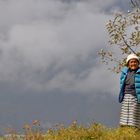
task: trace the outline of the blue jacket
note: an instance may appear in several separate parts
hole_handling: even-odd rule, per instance
[[[127,68],[129,67],[124,67],[124,68],[121,73],[120,80],[120,87],[119,100],[120,104],[123,100],[124,96],[124,90],[125,80],[129,69]],[[139,104],[140,102],[140,69],[139,67],[136,73],[135,74],[135,78],[134,76],[135,80],[135,84],[136,96]]]

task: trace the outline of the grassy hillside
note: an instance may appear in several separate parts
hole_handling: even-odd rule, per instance
[[[40,128],[40,125],[38,121],[37,121],[32,124],[34,125],[25,125],[24,130],[24,136],[19,136],[13,131],[9,132],[12,133],[4,139],[11,140],[17,140],[21,139],[28,140],[139,140],[140,138],[140,130],[130,127],[123,127],[113,128],[115,129],[108,128],[100,124],[94,123],[87,127],[77,125],[76,121],[73,122],[70,126],[66,127],[65,127],[62,125],[56,125],[55,128],[50,128],[52,129],[47,130],[47,132],[42,132]]]

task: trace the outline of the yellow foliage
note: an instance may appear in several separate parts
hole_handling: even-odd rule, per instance
[[[124,127],[112,128],[108,128],[98,123],[93,123],[91,124],[87,127],[80,125],[79,126],[75,120],[70,126],[66,127],[63,126],[65,125],[56,125],[55,128],[52,128],[46,131],[45,133],[41,131],[42,130],[37,128],[38,127],[40,127],[40,122],[36,120],[36,121],[33,122],[32,125],[27,125],[27,123],[24,127],[25,133],[20,137],[21,136],[13,133],[2,139],[9,140],[138,140],[140,137],[140,130],[139,130],[136,128],[126,126]],[[35,124],[37,126],[36,129],[34,129]]]

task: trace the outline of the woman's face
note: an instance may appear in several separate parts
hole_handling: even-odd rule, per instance
[[[139,67],[139,63],[137,59],[130,59],[128,63],[128,66],[131,70],[135,70]]]

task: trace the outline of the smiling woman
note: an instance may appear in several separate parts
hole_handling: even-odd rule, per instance
[[[129,54],[126,60],[127,66],[122,71],[120,79],[120,84],[121,88],[120,89],[119,102],[122,102],[121,114],[120,119],[120,125],[123,126],[125,125],[129,126],[133,126],[139,128],[140,128],[140,72],[139,63],[139,59],[135,54]]]

